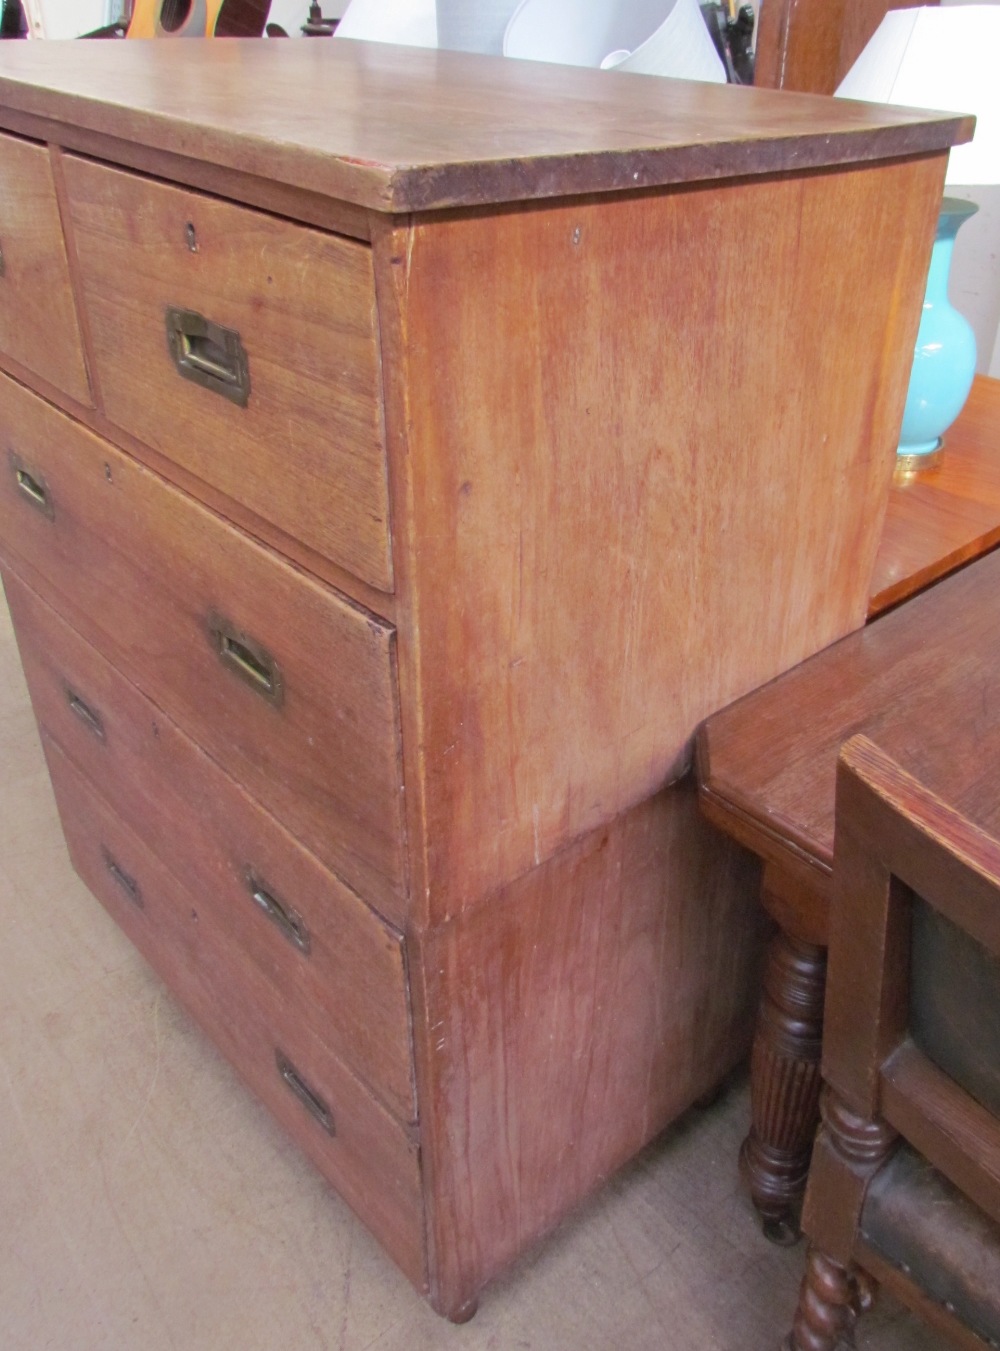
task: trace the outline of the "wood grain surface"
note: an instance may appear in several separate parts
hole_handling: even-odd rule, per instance
[[[426,1287],[419,1152],[411,1131],[394,1119],[324,1045],[291,1015],[281,992],[235,952],[197,897],[183,889],[149,849],[110,810],[95,786],[82,776],[49,738],[44,745],[72,860],[79,874],[166,984],[277,1120],[368,1226],[418,1289]],[[280,1049],[330,1110],[336,1134],[328,1134],[286,1085],[277,1071],[276,1051]],[[109,859],[138,887],[143,905],[137,906],[111,875]]]
[[[1000,755],[1000,609],[995,602],[1000,579],[1000,553],[993,552],[707,721],[699,735],[699,769],[703,805],[710,817],[760,855],[793,871],[807,868],[816,895],[830,897],[834,833],[834,795],[837,757],[844,741],[862,730],[916,779],[990,833],[1000,832],[1000,797],[987,790]]]
[[[1000,380],[978,375],[966,406],[946,435],[944,453],[938,467],[892,487],[873,577],[869,613],[871,617],[909,597],[970,559],[976,558],[1000,542]]]
[[[669,789],[585,838],[493,896],[475,911],[408,944],[413,980],[433,1303],[445,1314],[461,1308],[488,1280],[724,1075],[748,1047],[767,922],[756,902],[757,863],[699,819],[692,783]]]
[[[970,977],[968,959],[955,961],[936,926],[921,936],[927,909],[973,943],[995,980],[1000,947],[1000,845],[995,828],[1000,815],[996,756],[985,743],[965,771],[966,789],[974,773],[985,804],[974,821],[951,791],[963,778],[925,763],[917,774],[865,731],[845,744],[836,768],[836,844],[823,1059],[823,1127],[816,1139],[802,1226],[811,1241],[807,1272],[787,1351],[831,1351],[850,1304],[854,1263],[878,1246],[896,1270],[876,1270],[904,1300],[913,1284],[934,1295],[945,1311],[985,1337],[999,1325],[995,1269],[1000,1258],[1000,1120],[969,1084],[966,1065],[933,1062],[919,1035],[922,1021],[936,1016],[924,982],[959,988]],[[960,1058],[990,1073],[990,1003],[978,998],[963,1008],[963,1027],[949,1030],[960,1045]],[[986,712],[986,701],[962,682],[944,699],[937,725]],[[928,1165],[960,1189],[955,1194],[928,1176]],[[908,1225],[909,1208],[935,1222]],[[989,572],[989,559],[963,575]],[[895,614],[920,607],[921,597]],[[954,746],[955,758],[965,760],[962,745]],[[922,729],[931,742],[938,727]],[[955,589],[946,581],[933,594]]]
[[[905,0],[764,0],[759,9],[759,26],[756,45],[755,86],[823,94],[832,94],[862,51],[889,9],[907,7]]]
[[[35,509],[20,491],[9,463],[0,464],[0,538],[5,559],[110,659],[325,862],[388,916],[399,921],[406,913],[394,666],[394,634],[390,628],[346,603],[103,441],[4,378],[0,422],[5,440],[51,492],[53,519]],[[284,682],[284,702],[277,708],[222,664],[209,634],[216,614],[269,653]]]
[[[270,216],[67,156],[62,163],[103,412],[109,420],[291,535],[385,591],[392,589],[380,388],[375,331],[375,302],[370,249],[361,244],[300,227]],[[194,312],[238,334],[249,361],[250,397],[245,409],[178,375],[166,342],[165,313],[168,306]]]
[[[0,122],[60,145],[70,226],[108,410],[72,419],[0,380],[0,429],[16,455],[2,469],[0,540],[11,567],[297,840],[405,933],[420,1139],[382,1107],[313,1025],[280,998],[276,969],[198,908],[201,879],[225,866],[198,830],[189,866],[164,859],[167,814],[141,795],[125,800],[147,748],[129,740],[129,774],[104,776],[94,750],[49,742],[79,869],[438,1309],[467,1317],[482,1287],[681,1111],[746,1051],[767,922],[756,901],[759,868],[738,846],[721,841],[699,815],[687,773],[697,721],[863,622],[948,148],[968,120],[582,70],[350,43],[95,44],[87,64],[53,50],[0,55]],[[241,460],[241,423],[182,404],[165,440],[173,391],[117,370],[131,359],[133,294],[251,332],[261,316],[273,325],[268,347],[298,368],[324,352],[338,290],[296,276],[295,304],[271,316],[262,249],[316,233],[289,223],[299,210],[372,239],[372,255],[356,303],[377,306],[375,334],[384,402],[392,572],[316,533],[330,500],[323,459],[302,509],[288,480],[300,472],[279,417]],[[287,1040],[332,1110],[357,1111],[342,1161],[275,1074],[274,1048]],[[208,638],[209,614],[230,621],[285,677],[279,708],[220,666]],[[107,868],[106,846],[162,908],[147,928]],[[352,604],[299,569],[361,578]],[[370,256],[352,242],[316,235],[320,257]],[[161,274],[200,283],[171,300],[154,290]],[[315,403],[310,424],[328,441],[342,426]],[[312,331],[302,353],[291,320],[302,308]],[[373,1148],[365,1164],[355,1123],[371,1124]],[[21,382],[69,403],[17,366]]]
[[[882,1114],[911,1143],[996,1222],[1000,1225],[1000,1127],[996,1116],[969,1095],[958,1090],[953,1079],[936,1065],[907,1039],[884,1065],[880,1086]]]
[[[407,988],[401,937],[315,859],[162,713],[47,606],[7,572],[5,587],[37,721],[92,783],[97,783],[109,805],[147,844],[188,891],[199,896],[236,953],[245,954],[283,993],[290,1012],[332,1048],[402,1120],[416,1119]],[[251,879],[295,914],[308,938],[308,952],[299,951],[253,901]]]
[[[47,149],[3,134],[0,145],[0,351],[62,389],[82,404],[92,403],[54,182]]]
[[[268,43],[234,40],[221,43],[94,43],[82,62],[77,49],[54,43],[8,43],[0,51],[0,122],[5,108],[248,173],[379,210],[396,212],[635,188],[943,151],[973,133],[970,118],[739,88],[353,41]]]
[[[693,733],[700,719],[864,622],[940,189],[941,163],[927,160],[833,173],[561,206],[426,219],[374,246],[394,252],[376,264],[389,385],[387,401],[403,681],[410,840],[422,842],[426,855],[414,858],[414,892],[440,920],[682,775],[689,763]],[[827,263],[841,252],[854,260],[846,274]],[[904,227],[898,216],[900,195],[913,203]]]

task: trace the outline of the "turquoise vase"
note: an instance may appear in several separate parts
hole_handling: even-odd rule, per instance
[[[957,417],[965,403],[972,386],[976,362],[976,340],[971,325],[951,304],[948,297],[948,283],[955,239],[959,227],[978,210],[977,204],[946,196],[942,202],[914,355],[914,362],[905,406],[898,450],[900,456],[931,455],[941,447],[944,433]]]

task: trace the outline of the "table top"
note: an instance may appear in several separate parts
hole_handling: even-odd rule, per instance
[[[1000,380],[978,377],[964,411],[947,435],[941,467],[892,488],[873,580],[869,616],[877,615],[1000,543]]]
[[[833,851],[835,774],[839,750],[847,738],[861,731],[935,793],[988,831],[1000,831],[1000,796],[997,792],[997,766],[1000,762],[1000,551],[994,551],[708,719],[698,733],[697,758],[702,806],[711,820],[822,899],[829,898]]]
[[[169,152],[380,211],[400,212],[635,189],[938,153],[972,136],[972,118],[820,97],[335,38],[321,41],[103,42],[0,42],[0,120],[12,126],[19,115],[47,119],[79,131],[120,138],[148,150]]]

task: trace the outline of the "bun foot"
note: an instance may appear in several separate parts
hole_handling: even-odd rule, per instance
[[[454,1310],[447,1313],[446,1320],[453,1324],[460,1325],[469,1322],[474,1316],[478,1309],[478,1297],[474,1297]]]

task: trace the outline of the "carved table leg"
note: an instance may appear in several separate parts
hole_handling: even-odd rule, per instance
[[[770,946],[751,1062],[751,1130],[741,1149],[740,1166],[768,1238],[779,1243],[794,1243],[799,1236],[798,1219],[816,1127],[819,1119],[820,1063],[827,949],[778,933]]]
[[[828,1088],[822,1099],[822,1113],[825,1135],[810,1191],[808,1222],[810,1235],[820,1240],[810,1247],[793,1326],[783,1351],[832,1351],[844,1337],[853,1342],[854,1321],[873,1306],[877,1285],[871,1276],[848,1259],[863,1206],[864,1193],[872,1177],[887,1160],[898,1137],[889,1123],[859,1114]],[[819,1246],[829,1240],[843,1262],[836,1259]]]
[[[857,1316],[858,1291],[855,1267],[844,1267],[813,1246],[809,1251],[792,1331],[785,1341],[783,1351],[833,1351],[843,1337],[849,1333]]]

